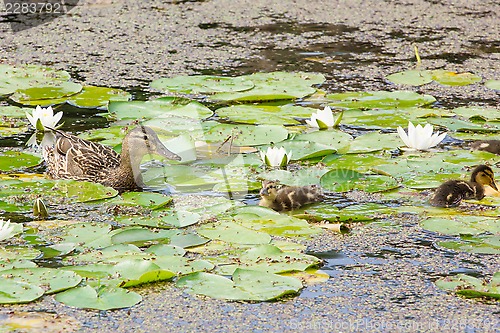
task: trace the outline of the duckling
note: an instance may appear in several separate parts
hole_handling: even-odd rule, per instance
[[[166,148],[152,129],[146,126],[136,126],[123,138],[121,154],[116,153],[112,148],[74,136],[59,130],[52,130],[57,137],[54,145],[44,147],[43,156],[46,163],[48,176],[53,179],[70,179],[100,183],[106,186],[112,187],[121,192],[129,190],[141,190],[144,186],[140,169],[140,162],[145,154],[154,153],[173,160],[180,160],[179,156]]]
[[[489,166],[483,165],[479,165],[472,172],[470,181],[454,180],[448,180],[439,186],[430,200],[431,205],[441,207],[453,207],[457,206],[465,199],[475,199],[480,200],[484,198],[485,194],[485,190],[484,185],[488,185],[497,191],[499,191],[495,183],[493,170]]]
[[[479,141],[476,141],[471,143],[471,148],[475,150],[480,150],[485,151],[499,155],[500,155],[500,140],[483,140]]]
[[[305,205],[324,200],[323,199],[323,195],[321,190],[317,185],[301,186],[289,186],[281,185],[276,181],[263,181],[260,193],[261,199],[259,203],[259,206],[267,207],[277,211],[282,211],[296,209]]]

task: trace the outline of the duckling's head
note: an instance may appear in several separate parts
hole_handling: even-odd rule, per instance
[[[137,126],[127,134],[123,142],[122,151],[129,155],[131,160],[135,162],[140,162],[140,161],[144,155],[152,153],[160,155],[173,160],[180,160],[181,157],[167,149],[160,140],[155,132],[150,127],[144,126]]]
[[[276,198],[279,185],[277,181],[263,181],[262,184],[262,188],[260,191],[260,196],[264,198],[272,201]]]
[[[484,165],[478,165],[473,171],[471,177],[471,181],[474,182],[478,183],[482,185],[487,185],[493,188],[497,191],[498,191],[497,185],[496,185],[494,177],[494,173],[492,169],[488,166]]]

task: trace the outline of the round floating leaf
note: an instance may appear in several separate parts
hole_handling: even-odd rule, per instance
[[[127,260],[119,262],[114,268],[122,281],[119,285],[119,287],[130,287],[148,283],[171,280],[176,274],[170,271],[162,269],[155,263],[149,260],[136,259],[134,260]]]
[[[396,133],[385,133],[371,132],[357,137],[350,143],[349,150],[346,152],[350,154],[355,153],[365,153],[377,151],[385,149],[395,149],[405,144]]]
[[[89,86],[84,86],[81,92],[68,98],[67,102],[72,105],[77,107],[84,108],[94,108],[103,107],[107,105],[109,101],[127,101],[131,99],[132,95],[123,90],[114,88],[103,87]]]
[[[41,297],[44,293],[43,289],[38,286],[18,281],[14,281],[10,278],[0,278],[0,304],[4,304],[27,303],[33,301]]]
[[[496,90],[500,90],[500,80],[489,80],[485,82],[485,86],[490,89]]]
[[[0,152],[0,171],[10,171],[16,169],[30,167],[34,166],[40,163],[40,157],[27,153],[15,151],[7,151],[3,152]]]
[[[490,132],[495,133],[500,131],[500,125],[498,122],[484,123],[485,122],[478,123],[474,123],[454,118],[428,118],[429,122],[434,125],[445,127],[452,131],[467,132],[467,131],[474,132]]]
[[[35,267],[33,268],[19,268],[0,271],[0,279],[7,278],[27,283],[33,285],[37,285],[44,288],[46,294],[56,293],[76,286],[81,282],[82,278],[73,272],[54,269],[50,268]]]
[[[228,77],[205,75],[198,75],[196,76],[179,76],[171,78],[163,78],[155,80],[150,84],[151,88],[159,90],[163,92],[173,92],[189,94],[210,94],[222,92],[239,92],[249,90],[254,87],[254,83],[249,79],[245,77]]]
[[[30,65],[18,66],[16,67],[4,64],[0,64],[0,95],[12,94],[19,89],[24,89],[37,86],[45,86],[49,84],[57,84],[70,80],[70,74],[65,71],[58,71],[45,67],[34,65]]]
[[[99,287],[97,290],[88,285],[83,287],[74,288],[58,294],[54,297],[57,301],[69,306],[80,308],[84,308],[102,310],[106,310],[130,307],[140,302],[142,298],[139,294],[120,288],[104,286]]]
[[[433,70],[430,71],[433,80],[443,85],[456,86],[462,86],[471,84],[482,81],[481,77],[471,73],[465,72],[467,73],[458,73],[450,71],[442,70]]]
[[[292,160],[305,160],[328,155],[336,153],[336,150],[332,146],[326,145],[319,143],[307,141],[293,140],[288,140],[279,143],[276,147],[284,147],[288,151],[292,151]]]
[[[268,214],[260,216],[257,216],[253,214],[247,214],[243,213],[235,216],[234,221],[246,228],[276,236],[287,237],[308,237],[313,235],[322,233],[321,229],[308,223],[304,220],[292,217],[292,216]]]
[[[0,247],[0,260],[12,261],[21,260],[31,260],[36,258],[40,256],[41,252],[36,249],[25,247],[16,247]]]
[[[236,300],[263,301],[276,299],[285,295],[296,293],[302,288],[302,283],[298,280],[294,278],[256,271],[241,269],[236,269],[233,275],[233,280],[217,275],[200,272],[188,275],[182,278],[177,282],[177,286],[187,288],[188,292],[196,294],[203,295],[219,299]]]
[[[211,116],[213,112],[202,104],[197,102],[183,99],[170,97],[165,97],[147,101],[131,101],[127,102],[121,101],[110,101],[108,106],[109,114],[112,117],[120,120],[125,119],[136,119],[140,117],[144,119],[149,119],[164,118],[167,120],[173,116],[201,120]]]
[[[489,283],[474,277],[463,274],[442,278],[436,281],[436,286],[441,289],[451,292],[455,292],[456,294],[470,298],[481,297],[486,297],[500,300],[500,280],[499,282],[500,272],[497,272]]]
[[[331,147],[332,149],[339,150],[346,149],[354,138],[348,134],[338,130],[333,129],[331,130],[327,130],[315,131],[307,133],[296,135],[293,140],[304,141],[308,141],[317,143],[325,145]],[[294,153],[295,156],[295,150]]]
[[[64,233],[61,237],[65,243],[74,243],[79,244],[85,247],[96,248],[102,248],[111,245],[111,240],[109,234],[111,229],[110,225],[106,224],[88,223],[77,223],[61,228]]]
[[[500,121],[500,109],[491,108],[477,107],[460,107],[452,110],[452,112],[461,117],[473,120],[488,121]]]
[[[423,95],[410,91],[394,91],[390,92],[386,91],[372,91],[368,92],[362,92],[342,93],[330,94],[326,96],[331,106],[341,107],[351,109],[363,109],[386,108],[398,108],[414,106],[420,106],[433,103],[437,100],[433,96],[427,95]]]
[[[426,70],[408,70],[406,71],[400,72],[389,75],[387,78],[390,81],[397,84],[403,84],[407,85],[418,86],[426,84],[432,82],[432,75]]]
[[[495,234],[500,233],[500,221],[499,219],[474,216],[457,216],[451,219],[432,217],[424,220],[420,223],[422,227],[428,230],[449,235],[476,235],[488,232]]]
[[[221,124],[210,129],[209,131],[205,132],[205,138],[207,142],[222,142],[228,139],[231,140],[234,145],[243,146],[253,146],[280,142],[286,139],[288,135],[288,131],[283,126],[271,125],[261,125],[257,126],[251,125],[243,125]]]
[[[213,269],[214,265],[208,261],[202,260],[194,260],[186,258],[179,256],[160,256],[155,259],[155,264],[159,266],[161,269],[171,271],[177,273],[175,274],[184,275],[200,271],[209,271]]]
[[[244,244],[267,244],[271,241],[271,237],[265,233],[251,230],[233,222],[220,222],[216,223],[206,224],[196,230],[199,234],[210,239],[216,239],[231,243]]]
[[[38,86],[22,89],[18,89],[10,98],[16,102],[25,105],[39,105],[43,106],[65,102],[69,96],[79,93],[82,89],[82,85],[72,82],[63,82],[56,85]]]
[[[336,192],[346,192],[354,189],[361,190],[368,192],[381,192],[399,187],[399,185],[395,179],[391,177],[381,175],[365,174],[349,169],[333,169],[321,177],[320,183],[322,187],[328,190]]]
[[[113,202],[115,203],[125,205],[137,205],[154,210],[164,207],[172,202],[172,197],[168,196],[159,193],[149,192],[127,192],[121,194],[121,198]]]
[[[500,254],[500,236],[490,235],[481,235],[477,237],[462,236],[460,241],[447,241],[439,242],[438,245],[445,248],[457,251],[462,251],[471,253],[492,254],[496,255]]]
[[[257,73],[241,77],[254,83],[253,89],[239,92],[217,93],[208,97],[214,101],[239,101],[244,102],[261,101],[286,100],[306,97],[316,92],[316,89],[310,86],[323,83],[326,80],[322,74],[299,72],[295,73],[283,72],[273,72],[269,73]]]
[[[294,118],[310,118],[313,112],[317,111],[317,109],[299,106],[289,105],[270,105],[259,104],[255,105],[234,105],[217,109],[216,112],[219,117],[234,122],[250,124],[281,125],[301,123]]]
[[[316,184],[319,184],[321,176],[328,172],[328,169],[322,169],[310,167],[299,170],[296,172],[291,172],[286,170],[282,170],[276,169],[260,174],[260,178],[271,180],[278,180],[282,184],[297,186],[304,186]]]
[[[158,233],[145,228],[133,227],[127,229],[120,229],[114,232],[114,233],[111,237],[112,244],[116,244],[129,243],[134,244],[138,246],[142,246],[147,243],[151,241],[162,240],[168,240],[177,233],[177,231],[171,230],[159,230]]]

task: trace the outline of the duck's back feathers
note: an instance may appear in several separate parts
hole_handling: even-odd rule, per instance
[[[268,207],[274,210],[279,211],[293,210],[312,203],[318,202],[323,200],[323,195],[321,190],[317,185],[301,186],[288,186],[280,185],[276,182],[268,181],[263,182],[263,187],[260,193],[261,197],[259,204],[261,206]]]
[[[462,200],[474,199],[480,200],[484,198],[484,187],[479,184],[467,181],[453,180],[448,180],[439,186],[430,200],[431,205],[439,207],[455,207],[459,205]]]

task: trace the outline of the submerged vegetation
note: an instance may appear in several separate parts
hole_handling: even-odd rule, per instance
[[[165,146],[183,159],[161,163],[147,157],[143,161],[142,177],[148,191],[119,193],[100,184],[67,180],[50,180],[35,171],[40,161],[39,152],[27,148],[0,151],[0,216],[11,221],[14,228],[2,226],[0,250],[0,303],[26,303],[54,293],[56,300],[71,306],[104,310],[131,306],[141,301],[141,295],[126,288],[158,281],[171,281],[191,293],[229,300],[266,301],[297,293],[309,282],[300,278],[303,271],[321,277],[321,260],[305,251],[300,241],[327,231],[314,222],[346,223],[387,218],[393,215],[416,214],[423,229],[449,236],[436,244],[439,248],[488,254],[500,254],[499,195],[493,191],[482,201],[467,201],[466,209],[433,207],[428,204],[429,191],[448,179],[463,179],[475,165],[488,164],[494,168],[499,156],[489,152],[468,149],[464,142],[478,138],[494,140],[500,130],[500,109],[465,106],[450,110],[434,107],[435,97],[410,91],[378,91],[330,93],[321,90],[324,75],[313,73],[259,73],[237,77],[191,76],[158,79],[151,83],[151,88],[167,95],[145,101],[131,100],[131,95],[119,89],[85,86],[72,82],[67,72],[32,66],[13,67],[0,64],[0,94],[11,104],[18,103],[24,106],[0,105],[0,136],[19,137],[30,131],[26,111],[31,115],[31,106],[52,106],[57,111],[67,103],[78,108],[98,109],[92,114],[109,120],[109,127],[82,132],[78,136],[119,149],[127,127],[140,123],[155,129]],[[297,186],[321,185],[325,192],[342,194],[354,190],[378,194],[380,201],[338,201],[334,196],[289,213],[281,213],[255,205],[262,180],[278,180],[282,185]],[[428,77],[443,84],[479,82],[475,75],[419,71],[388,77],[392,81],[405,82],[407,77]],[[417,124],[428,137],[402,132],[409,122]],[[77,218],[90,210],[110,218],[97,221]],[[32,126],[42,131],[43,118],[30,119]],[[492,287],[477,295],[495,297]],[[448,134],[432,135],[432,126]],[[402,149],[406,145],[420,150]],[[35,134],[36,143],[44,140]]]

